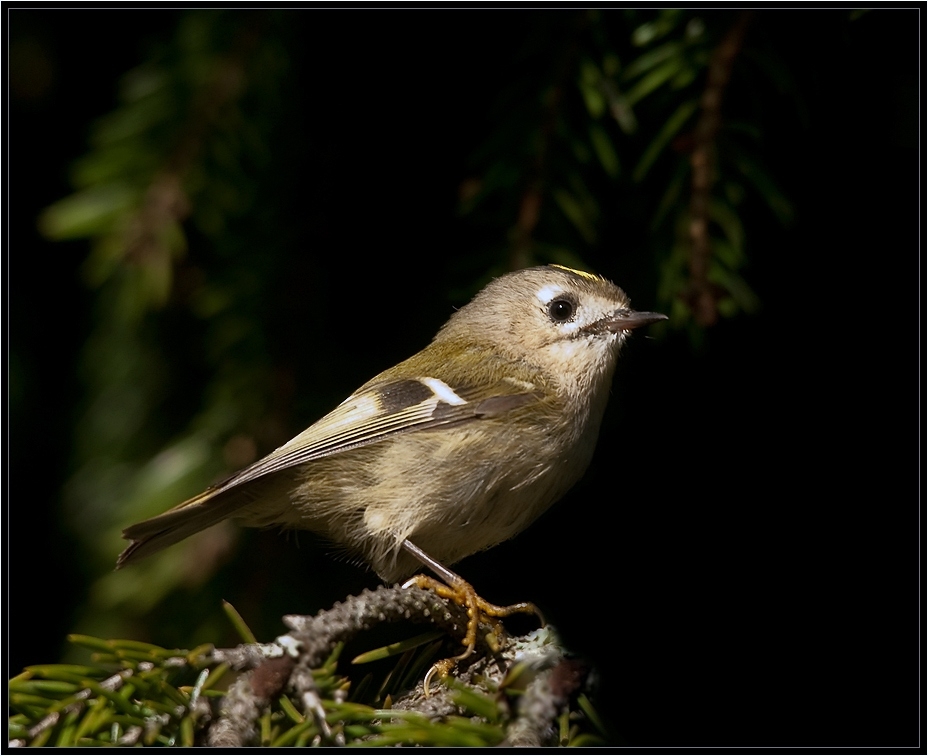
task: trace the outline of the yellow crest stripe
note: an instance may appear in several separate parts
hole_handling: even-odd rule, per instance
[[[589,280],[598,281],[603,280],[601,276],[587,272],[575,269],[559,264],[551,264],[550,267],[556,268],[576,275],[582,278]]]

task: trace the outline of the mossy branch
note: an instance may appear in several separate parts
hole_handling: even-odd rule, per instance
[[[511,639],[499,625],[482,625],[476,653],[457,666],[444,684],[425,696],[421,677],[445,644],[435,637],[463,638],[467,618],[464,610],[426,590],[393,586],[366,591],[312,617],[290,616],[283,618],[289,632],[269,644],[247,643],[231,649],[217,649],[207,644],[192,650],[169,650],[145,643],[72,636],[71,641],[95,651],[92,666],[46,665],[30,667],[10,682],[10,702],[16,713],[10,720],[10,745],[207,745],[228,747],[302,745],[441,745],[445,746],[568,745],[602,742],[583,694],[587,670],[581,663],[567,659],[550,627]],[[429,625],[441,631],[372,651],[348,661],[340,658],[346,643],[377,626],[408,622]],[[400,657],[380,684],[375,686],[363,663],[389,655]]]

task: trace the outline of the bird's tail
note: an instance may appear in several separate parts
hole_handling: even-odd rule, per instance
[[[277,509],[269,499],[280,497],[280,481],[269,475],[257,480],[249,481],[248,485],[234,485],[221,484],[202,493],[161,514],[123,529],[123,537],[132,541],[118,557],[116,567],[118,569],[157,552],[228,518],[243,515],[248,519],[247,506],[261,499],[263,514],[268,515]],[[252,523],[256,525],[272,524],[274,517],[269,517],[269,522]]]

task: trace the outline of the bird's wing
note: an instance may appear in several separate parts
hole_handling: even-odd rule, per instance
[[[166,547],[230,516],[262,496],[261,485],[271,485],[270,475],[306,463],[405,433],[496,417],[541,400],[543,394],[530,382],[505,377],[485,386],[451,386],[439,379],[424,378],[372,381],[306,430],[265,457],[218,484],[162,514],[126,528],[122,537],[133,541],[118,558],[117,567]],[[258,482],[257,490],[244,484]]]
[[[454,389],[438,379],[422,378],[401,380],[368,387],[350,397],[334,410],[284,445],[220,485],[236,485],[263,475],[383,440],[393,435],[497,416],[539,400],[541,396],[533,385],[504,379],[489,387],[466,387]]]

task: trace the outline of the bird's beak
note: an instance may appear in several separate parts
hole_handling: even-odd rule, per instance
[[[653,312],[639,312],[628,309],[620,308],[611,315],[597,322],[600,329],[616,333],[624,331],[630,331],[655,322],[669,319],[666,315]]]

